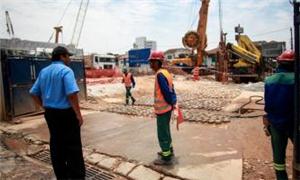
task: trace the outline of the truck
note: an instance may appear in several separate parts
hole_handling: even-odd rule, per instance
[[[226,49],[227,49],[229,56],[229,58],[228,69],[232,78],[234,82],[238,83],[245,82],[256,82],[262,80],[264,77],[264,64],[262,59],[262,55],[260,51],[250,39],[247,35],[242,35],[238,34],[240,35],[236,35],[237,45],[235,45],[231,43],[227,43]]]

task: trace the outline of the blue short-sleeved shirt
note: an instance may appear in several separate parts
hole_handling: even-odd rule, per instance
[[[71,107],[70,103],[67,96],[71,94],[79,92],[79,91],[73,71],[61,61],[54,61],[53,63],[42,70],[39,75],[33,86],[30,90],[30,94],[35,95],[41,97],[43,103],[43,107],[48,108],[66,109]]]

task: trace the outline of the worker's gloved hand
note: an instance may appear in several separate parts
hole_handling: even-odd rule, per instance
[[[178,116],[178,109],[177,111],[178,105],[176,104],[174,105],[173,106],[173,112],[174,118],[177,118]]]

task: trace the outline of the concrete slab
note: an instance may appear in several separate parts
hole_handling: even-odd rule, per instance
[[[123,162],[114,170],[117,172],[123,175],[126,175],[137,165],[132,163],[127,162]]]
[[[160,174],[157,172],[145,167],[141,165],[142,166],[139,166],[132,171],[129,175],[129,177],[134,179],[137,180],[157,180],[161,179],[161,174]]]
[[[177,180],[179,179],[168,177],[166,177],[162,180]]]
[[[191,179],[216,179],[210,177],[215,177],[220,180],[229,178],[228,172],[232,172],[231,180],[241,179],[242,173],[242,148],[239,144],[240,139],[234,135],[234,131],[231,131],[228,124],[222,125],[212,125],[188,123],[183,123],[180,128],[180,132],[175,130],[175,124],[172,125],[172,130],[173,144],[176,156],[174,165],[169,167],[161,167],[165,170],[182,177],[186,176]],[[156,123],[154,119],[146,118],[131,117],[117,114],[100,112],[84,114],[84,124],[82,127],[82,140],[84,147],[92,149],[108,154],[120,156],[147,164],[151,164],[154,159],[157,158],[156,152],[160,150],[157,140],[156,129]],[[27,126],[21,130],[26,134],[38,136],[41,140],[49,140],[47,127],[44,122],[37,127],[31,128]],[[93,162],[97,164],[100,160],[94,158]]]
[[[117,165],[118,161],[117,159],[109,157],[106,157],[104,158],[97,163],[98,166],[103,167],[107,169],[112,169]]]
[[[92,154],[87,157],[86,156],[86,160],[90,163],[95,165],[96,164],[102,160],[106,158],[106,156],[96,153]]]

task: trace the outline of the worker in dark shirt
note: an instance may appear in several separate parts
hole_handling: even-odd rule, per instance
[[[286,170],[285,160],[286,156],[286,149],[289,138],[293,143],[293,132],[294,128],[293,124],[294,110],[294,81],[295,77],[294,70],[294,53],[291,51],[285,51],[277,58],[278,66],[276,73],[266,79],[265,84],[265,112],[267,113],[264,117],[263,121],[265,128],[270,131],[273,154],[274,167],[276,174],[277,180],[288,180],[288,176]]]
[[[136,100],[132,95],[131,93],[131,89],[134,88],[135,88],[135,81],[133,75],[130,73],[128,73],[128,70],[124,68],[123,71],[124,74],[123,75],[122,83],[124,83],[126,90],[126,105],[130,104],[129,103],[129,98],[131,98],[132,102],[132,104],[133,106]]]
[[[149,60],[151,69],[156,73],[155,78],[154,101],[154,108],[157,119],[157,132],[158,136],[159,144],[161,148],[161,152],[158,152],[159,158],[154,161],[154,165],[168,165],[172,164],[172,157],[174,156],[174,152],[173,148],[170,127],[170,121],[173,109],[174,109],[177,101],[176,94],[174,88],[172,75],[165,69],[162,68],[162,64],[164,59],[164,53],[157,51],[151,53]]]

